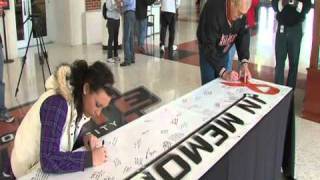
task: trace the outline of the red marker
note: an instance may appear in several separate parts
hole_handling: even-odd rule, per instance
[[[240,78],[240,82],[247,83],[245,84],[250,83],[248,81],[248,77],[241,76]]]

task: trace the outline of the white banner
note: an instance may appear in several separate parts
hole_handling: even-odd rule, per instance
[[[145,178],[164,179],[176,178],[181,179],[196,179],[200,177],[230,150],[235,145],[271,110],[290,92],[290,88],[258,80],[252,80],[250,84],[245,84],[238,82],[227,82],[217,79],[158,109],[110,133],[103,137],[108,154],[108,161],[99,167],[89,168],[82,172],[72,173],[60,175],[47,175],[38,170],[22,178],[29,179],[35,178],[40,179],[90,179],[101,180],[128,179],[141,179]]]

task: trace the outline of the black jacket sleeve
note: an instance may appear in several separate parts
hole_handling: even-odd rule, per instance
[[[107,20],[107,11],[106,2],[104,2],[103,7],[102,14],[105,20],[106,18]]]
[[[223,56],[218,56],[217,53],[217,47],[216,47],[218,39],[217,29],[216,28],[215,21],[213,21],[214,17],[209,17],[210,15],[209,11],[205,10],[201,13],[201,16],[207,16],[200,18],[197,34],[200,47],[204,49],[204,54],[206,59],[213,69],[215,70],[216,74],[220,74],[219,73],[225,65],[225,57]]]
[[[279,0],[272,0],[272,2],[271,3],[273,8],[275,12],[279,12],[279,7],[278,6]]]
[[[311,0],[297,0],[297,1],[302,3],[303,5],[302,9],[301,14],[307,14],[311,8]],[[278,13],[279,11],[279,0],[272,0],[272,6],[274,10],[274,11]]]
[[[304,0],[300,1],[303,3],[302,13],[301,11],[302,14],[307,14],[311,8],[312,3],[311,5],[311,0]]]
[[[145,0],[146,4],[149,6],[153,4],[156,0]]]
[[[250,34],[249,30],[246,25],[246,18],[245,15],[242,19],[241,24],[240,32],[239,32],[235,42],[236,47],[238,55],[238,57],[239,61],[248,60],[250,59],[250,50],[249,52],[250,44]]]

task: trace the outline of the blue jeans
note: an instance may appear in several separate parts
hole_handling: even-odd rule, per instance
[[[3,46],[4,45],[0,44],[0,112],[6,111],[5,102],[5,85],[3,81],[3,71],[4,61]]]
[[[134,53],[134,39],[135,21],[135,12],[133,11],[126,11],[124,14],[124,18],[123,35],[124,52],[124,56],[125,62],[130,63],[135,60]]]
[[[236,50],[236,48],[234,44],[229,50],[228,54],[227,55],[227,63],[226,67],[227,71],[231,71],[233,66],[233,60]]]
[[[146,36],[147,36],[147,18],[139,20],[136,20],[137,29],[138,39],[138,47],[143,48],[144,48]]]
[[[214,72],[216,71],[214,70],[206,59],[204,51],[205,50],[201,47],[199,47],[200,61],[201,80],[202,84],[203,85],[217,78],[218,77],[218,73]],[[225,57],[227,62],[226,63],[226,67],[225,67],[227,71],[231,71],[232,69],[232,63],[235,52],[236,49],[234,45],[230,48],[230,49],[228,53]]]

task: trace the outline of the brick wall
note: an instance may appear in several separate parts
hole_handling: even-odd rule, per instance
[[[101,0],[86,0],[85,3],[86,11],[101,9]]]

